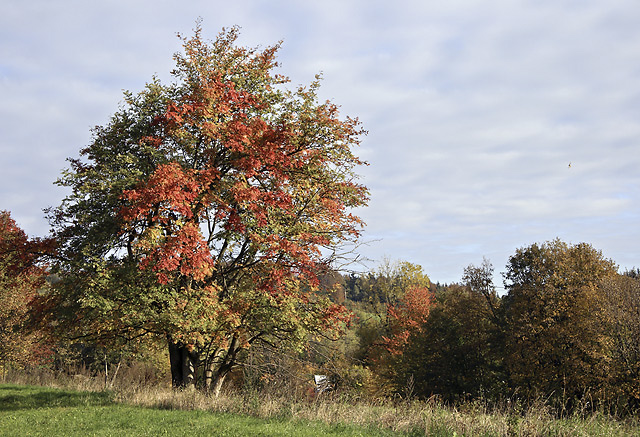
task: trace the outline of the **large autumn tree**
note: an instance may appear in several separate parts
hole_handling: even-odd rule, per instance
[[[223,30],[214,41],[204,41],[199,25],[191,38],[183,38],[183,52],[175,54],[174,82],[168,85],[152,80],[140,94],[127,93],[124,104],[107,125],[95,128],[92,141],[59,180],[71,193],[59,207],[50,211],[51,222],[61,245],[61,260],[56,266],[61,282],[46,299],[52,324],[73,336],[107,342],[155,334],[168,340],[174,386],[192,386],[199,363],[204,370],[204,384],[217,393],[226,375],[238,361],[241,352],[257,342],[271,345],[296,342],[317,331],[330,336],[346,317],[346,311],[315,294],[318,273],[324,271],[342,245],[357,239],[364,223],[349,209],[366,205],[368,190],[359,182],[354,170],[363,163],[351,152],[364,133],[357,119],[340,117],[336,104],[318,101],[318,78],[310,86],[289,90],[285,86],[289,79],[275,73],[278,45],[256,50],[237,46],[238,29]]]

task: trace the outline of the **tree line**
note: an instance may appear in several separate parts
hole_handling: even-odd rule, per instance
[[[295,345],[283,340],[244,346],[230,370],[235,384],[259,386],[292,373],[304,374],[327,373],[335,387],[373,397],[407,396],[425,399],[435,397],[454,403],[477,399],[499,402],[513,397],[525,400],[544,399],[560,411],[569,411],[578,406],[605,407],[632,414],[640,405],[640,276],[636,268],[620,274],[614,262],[587,243],[569,244],[557,239],[520,248],[511,256],[503,274],[506,293],[499,296],[493,283],[494,268],[486,258],[480,266],[468,265],[459,283],[433,284],[418,264],[386,261],[373,272],[343,274],[329,270],[320,275],[316,299],[329,302],[349,314],[338,337],[331,331],[306,332]],[[4,368],[57,368],[73,359],[100,370],[109,353],[108,363],[148,361],[162,337],[150,335],[144,340],[115,338],[106,342],[99,331],[86,336],[60,335],[60,331],[77,332],[64,320],[43,327],[42,319],[51,321],[50,307],[42,308],[43,299],[61,282],[51,280],[51,272],[36,261],[52,248],[50,240],[29,239],[5,211],[0,216],[0,273],[2,317],[0,321],[0,362]],[[206,389],[207,367],[194,360],[193,383]],[[78,314],[78,322],[88,323]]]
[[[451,402],[482,398],[497,401],[513,397],[530,400],[544,399],[559,409],[570,409],[588,404],[593,408],[605,405],[618,411],[636,411],[639,405],[640,366],[640,280],[636,269],[619,274],[616,264],[587,243],[571,244],[557,239],[520,248],[511,256],[503,274],[506,293],[499,296],[493,283],[493,266],[486,258],[480,266],[468,265],[459,283],[435,286],[423,278],[421,286],[402,276],[411,263],[398,263],[393,276],[372,273],[342,277],[347,296],[355,296],[350,306],[359,314],[358,335],[360,348],[355,358],[385,379],[378,387],[387,388],[386,394],[409,392],[423,398],[435,396]],[[388,283],[406,284],[390,295]]]

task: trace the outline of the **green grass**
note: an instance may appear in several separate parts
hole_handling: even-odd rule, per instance
[[[203,411],[186,411],[138,407],[115,403],[113,394],[106,392],[85,392],[30,386],[0,385],[0,436],[120,436],[264,436],[384,436],[399,435],[390,431],[347,425],[284,419],[261,419],[253,417]]]
[[[374,403],[339,397],[328,397],[309,402],[282,395],[278,397],[261,392],[240,394],[229,393],[213,398],[197,391],[178,391],[157,387],[137,387],[118,388],[111,392],[66,385],[64,389],[29,385],[0,385],[0,436],[181,436],[398,436],[484,436],[488,437],[535,436],[571,437],[578,436],[640,436],[638,417],[621,420],[599,413],[558,418],[553,416],[543,404],[521,413],[507,409],[491,409],[481,403],[469,403],[457,408],[434,402],[415,401],[401,402],[382,401]]]

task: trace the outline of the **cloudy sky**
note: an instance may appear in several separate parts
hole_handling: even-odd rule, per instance
[[[570,243],[588,242],[624,268],[640,267],[640,8],[638,0],[506,0],[388,1],[362,0],[284,1],[140,1],[2,0],[0,14],[0,209],[8,210],[30,236],[44,236],[49,230],[41,209],[58,205],[66,192],[53,184],[66,164],[90,139],[90,127],[107,123],[122,98],[122,90],[138,91],[155,75],[169,81],[173,53],[181,48],[176,32],[190,35],[198,17],[202,18],[205,37],[214,39],[222,27],[241,26],[243,46],[265,46],[283,40],[279,57],[282,72],[295,84],[308,84],[319,71],[324,75],[321,97],[341,105],[343,114],[359,117],[369,133],[357,153],[371,164],[360,171],[371,192],[370,207],[359,212],[368,223],[362,255],[372,259],[371,268],[384,257],[418,263],[435,282],[459,281],[465,266],[490,258],[499,273],[517,248],[558,237]]]

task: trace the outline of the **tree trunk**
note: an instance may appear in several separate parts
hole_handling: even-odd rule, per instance
[[[168,336],[168,344],[171,370],[172,380],[172,384],[174,388],[195,388],[196,377],[197,354],[193,351],[193,347],[180,342],[175,342]]]
[[[111,376],[110,388],[113,388],[115,381],[122,363],[122,354],[119,359],[118,363],[112,377]]]
[[[211,393],[216,397],[219,395],[226,376],[230,373],[231,365],[213,359],[207,364],[205,372],[205,387],[207,391]]]
[[[221,375],[216,379],[214,384],[210,387],[210,392],[216,397],[218,397],[220,393],[223,383],[228,373],[228,372],[223,375]]]
[[[239,349],[237,346],[238,342],[235,336],[231,341],[228,348],[220,348],[215,353],[208,357],[205,369],[205,387],[208,392],[212,393],[215,397],[219,396],[222,386],[227,376],[231,371],[236,362],[236,356]]]

